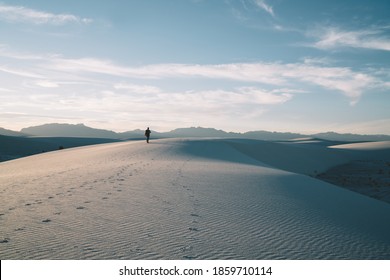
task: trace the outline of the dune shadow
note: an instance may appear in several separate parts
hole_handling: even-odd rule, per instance
[[[287,144],[278,142],[248,139],[233,139],[227,138],[225,139],[204,139],[183,141],[180,146],[181,152],[189,154],[196,157],[218,161],[230,162],[235,163],[275,168],[290,172],[314,176],[326,170],[331,167],[345,163],[349,161],[351,157],[343,151],[339,151],[331,149],[324,145],[294,144]]]
[[[202,158],[210,160],[243,164],[259,166],[267,166],[267,164],[244,153],[235,148],[232,144],[231,139],[191,139],[180,142],[177,148],[181,153],[188,154],[198,158]]]

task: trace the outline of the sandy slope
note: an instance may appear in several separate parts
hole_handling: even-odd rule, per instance
[[[71,137],[21,137],[0,135],[0,162],[19,158],[41,153],[45,152],[59,150],[61,146],[63,148],[67,148],[98,144],[106,143],[119,142],[120,140],[113,139],[99,138]]]
[[[349,189],[380,200],[390,203],[390,141],[383,141],[381,142],[356,143],[332,146],[329,147],[349,154],[353,159],[344,164],[332,167],[317,176],[320,179]]]
[[[377,259],[390,259],[390,205],[295,172],[307,174],[320,171],[361,156],[350,150],[330,149],[323,145],[273,143],[249,140],[189,140],[171,139],[150,142],[131,142],[107,144],[63,150],[0,163],[0,259],[7,259]],[[389,150],[386,144],[382,151]]]

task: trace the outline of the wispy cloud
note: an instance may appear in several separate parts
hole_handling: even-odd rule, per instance
[[[225,80],[229,80],[246,83],[245,82],[264,84],[277,87],[296,87],[296,83],[308,83],[314,85],[320,86],[325,89],[341,92],[352,100],[352,102],[356,102],[364,92],[364,90],[375,84],[380,84],[382,83],[369,74],[354,71],[346,67],[333,67],[316,64],[302,63],[283,64],[281,63],[243,63],[208,65],[186,64],[156,64],[139,67],[129,67],[118,65],[111,61],[92,58],[71,59],[51,57],[36,69],[42,68],[47,71],[54,71],[53,73],[72,73],[80,78],[84,77],[86,79],[93,73],[119,77],[138,79],[158,79],[183,78]],[[133,90],[137,90],[141,92],[158,92],[158,88],[152,88],[129,84],[120,84],[116,86]],[[42,73],[27,72],[24,70],[12,70],[3,68],[1,70],[18,75],[42,78]],[[62,76],[58,74],[56,78]]]
[[[8,74],[30,78],[43,78],[43,76],[39,74],[32,71],[31,72],[21,69],[17,69],[13,67],[12,68],[8,66],[1,66],[0,64],[0,72],[4,72]]]
[[[219,104],[217,107],[219,106],[224,108],[234,106],[238,104],[241,106],[244,105],[275,105],[284,103],[292,99],[293,94],[287,90],[282,89],[274,90],[267,90],[257,87],[241,87],[230,90],[224,90],[218,89],[202,91],[189,91],[185,94],[193,96],[193,101],[197,100],[196,104],[200,106],[204,106],[204,104]],[[191,103],[190,106],[194,106],[194,103]]]
[[[13,90],[6,88],[1,88],[0,86],[0,92],[15,92]]]
[[[333,67],[321,67],[301,65],[297,70],[291,71],[290,75],[302,81],[317,85],[329,90],[340,92],[349,98],[351,105],[355,105],[359,100],[364,91],[375,85],[376,83],[381,84],[378,80],[368,74],[353,71],[347,68]]]
[[[69,14],[55,14],[47,12],[36,10],[21,6],[13,6],[2,4],[0,2],[0,20],[11,22],[21,22],[37,24],[48,24],[61,25],[69,23],[89,23],[93,20],[88,18],[83,18],[75,15]]]
[[[292,99],[293,97],[292,91],[291,91],[287,89],[281,89],[273,90],[269,91],[255,87],[242,87],[238,89],[238,93],[247,98],[247,103],[254,102],[263,105],[274,105],[284,103]]]
[[[317,30],[309,32],[309,36],[315,37],[318,40],[310,46],[320,49],[328,50],[346,47],[390,51],[390,38],[384,36],[383,31],[384,30],[378,29],[351,31],[347,31],[334,27],[329,27],[325,28],[321,28]]]
[[[274,17],[275,15],[273,9],[273,7],[268,4],[267,4],[265,0],[254,0],[254,3],[259,7],[265,11],[269,14]]]
[[[379,80],[370,74],[354,71],[347,67],[333,67],[326,65],[311,63],[292,63],[288,64],[278,63],[245,63],[223,64],[204,65],[190,64],[155,64],[138,67],[130,67],[118,65],[111,61],[103,60],[92,58],[70,59],[56,57],[51,59],[45,63],[45,67],[47,67],[52,71],[60,71],[78,73],[95,73],[113,76],[141,79],[152,79],[187,78],[221,79],[242,82],[254,82],[279,87],[296,87],[297,83],[307,83],[319,86],[325,89],[340,92],[351,99],[351,104],[356,103],[365,90],[374,84],[379,85],[384,84]],[[153,91],[156,89],[143,88],[137,90],[144,91],[146,90]]]
[[[46,80],[40,80],[36,82],[36,86],[37,85],[41,87],[48,88],[55,88],[59,87],[58,83],[52,81]]]
[[[161,89],[157,87],[149,85],[132,84],[128,83],[119,83],[114,85],[114,88],[118,90],[125,90],[131,93],[146,94],[153,94],[160,93],[161,91]]]
[[[58,120],[71,115],[75,122],[85,122],[91,125],[103,120],[110,123],[107,127],[120,129],[129,125],[130,120],[133,126],[143,126],[146,119],[163,127],[170,123],[185,125],[198,125],[219,126],[223,122],[241,129],[243,120],[250,120],[271,112],[273,108],[290,102],[303,92],[307,95],[311,92],[317,94],[340,93],[348,98],[352,105],[359,101],[360,97],[374,87],[388,89],[388,71],[366,70],[355,71],[347,67],[332,67],[332,61],[311,58],[299,63],[264,62],[252,63],[208,64],[154,64],[136,67],[96,58],[69,58],[59,55],[9,52],[5,46],[0,52],[0,75],[7,77],[0,89],[0,110],[4,113],[26,113],[37,122]],[[3,124],[14,119],[10,117],[3,120]],[[35,116],[39,115],[48,116],[38,120]],[[26,126],[26,119],[21,119],[20,123]]]
[[[57,55],[31,55],[25,54],[21,56],[14,52],[8,57],[8,52],[0,52],[0,56],[4,56],[8,59],[13,58],[19,66],[23,57],[25,61],[23,68],[15,66],[0,65],[0,70],[8,74],[31,80],[29,84],[37,85],[41,87],[54,88],[63,85],[70,85],[75,82],[84,83],[85,88],[89,84],[104,86],[108,84],[116,90],[126,91],[131,93],[150,94],[160,94],[162,90],[154,85],[159,82],[163,84],[165,80],[179,81],[183,79],[204,79],[206,84],[210,81],[227,80],[243,86],[234,91],[228,90],[232,95],[239,94],[243,96],[251,94],[264,101],[264,104],[288,100],[293,97],[290,92],[318,86],[324,90],[341,93],[350,99],[351,104],[358,102],[362,94],[373,87],[386,87],[387,80],[382,79],[382,75],[367,71],[355,71],[347,67],[332,67],[330,61],[326,64],[317,62],[310,59],[300,63],[247,63],[215,64],[154,64],[138,67],[134,67],[118,64],[112,61],[95,58],[67,58]],[[269,88],[290,90],[287,94],[280,92],[276,94],[268,91],[257,91],[258,86]],[[144,84],[145,80],[154,82]],[[251,86],[256,83],[256,87]]]
[[[39,60],[44,58],[40,55],[31,54],[18,52],[13,50],[11,50],[9,46],[5,44],[0,44],[0,57],[4,57],[13,59],[24,60]]]
[[[225,79],[246,82],[253,82],[280,87],[290,86],[295,87],[297,83],[307,83],[319,86],[325,89],[340,92],[351,99],[353,104],[358,101],[364,90],[376,82],[374,78],[368,74],[357,72],[345,67],[334,67],[301,63],[286,64],[278,63],[238,63],[236,64],[206,65],[183,65],[179,64],[157,65],[146,66],[138,69],[129,69],[129,73],[137,73],[152,77],[202,77],[208,79]]]

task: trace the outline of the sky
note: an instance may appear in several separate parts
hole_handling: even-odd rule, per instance
[[[149,127],[161,132],[184,127],[212,127],[227,131],[242,132],[258,130],[309,133],[333,131],[341,133],[390,134],[390,7],[390,0],[331,0],[323,1],[301,0],[69,0],[0,0],[0,127],[14,130],[47,123],[83,123],[88,126],[120,132]]]

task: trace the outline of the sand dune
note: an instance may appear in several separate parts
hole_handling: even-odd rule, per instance
[[[360,150],[365,151],[370,150],[383,151],[384,149],[388,152],[386,152],[387,156],[389,154],[388,150],[390,147],[390,141],[381,141],[377,142],[370,142],[354,143],[346,144],[331,146],[331,148],[343,149],[352,150]]]
[[[373,199],[307,176],[362,157],[361,150],[335,149],[313,143],[275,143],[251,140],[191,139],[154,140],[149,144],[141,141],[105,144],[57,151],[0,163],[0,259],[390,259],[390,204]],[[373,158],[389,151],[387,143],[374,151]]]
[[[63,148],[67,148],[83,146],[97,144],[117,142],[120,141],[115,139],[95,138],[73,137],[24,137],[10,136],[0,135],[0,162],[14,159],[41,153],[50,151],[54,151]]]

